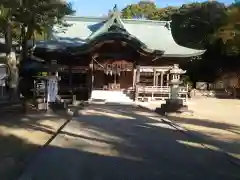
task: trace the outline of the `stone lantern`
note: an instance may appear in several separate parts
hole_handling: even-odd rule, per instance
[[[184,107],[182,98],[181,100],[179,96],[179,85],[183,83],[181,81],[179,77],[187,71],[183,71],[185,70],[180,69],[178,64],[174,64],[173,68],[169,70],[170,76],[170,83],[169,81],[170,87],[170,99],[167,99],[165,104],[162,104],[161,106],[161,110],[163,113],[174,112],[178,111],[179,110]]]
[[[170,74],[170,78],[171,78],[169,83],[170,85],[171,90],[170,91],[170,99],[173,100],[178,100],[179,98],[179,85],[183,83],[182,82],[180,79],[181,75],[187,72],[185,71],[181,69],[180,69],[178,64],[174,64],[173,68],[172,69],[171,68],[169,72]]]

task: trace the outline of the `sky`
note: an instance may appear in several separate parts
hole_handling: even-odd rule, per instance
[[[72,3],[74,8],[76,11],[76,15],[79,16],[100,16],[107,15],[109,10],[113,8],[115,3],[119,9],[121,9],[127,5],[139,2],[139,0],[82,0],[67,0]],[[177,6],[183,4],[189,3],[195,1],[187,0],[152,0],[150,1],[155,1],[158,7],[164,7],[169,5],[173,6]],[[231,4],[234,0],[219,0],[217,1],[225,3],[227,4]],[[204,1],[202,0],[198,0],[198,2]]]

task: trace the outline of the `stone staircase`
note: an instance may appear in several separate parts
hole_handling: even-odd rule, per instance
[[[131,99],[125,94],[121,91],[114,91],[98,90],[93,90],[91,96],[90,101],[93,102],[104,103],[108,103],[125,104],[132,104],[133,102],[133,100]]]

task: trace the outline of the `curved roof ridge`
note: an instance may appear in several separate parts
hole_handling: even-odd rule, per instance
[[[183,51],[181,52],[185,52],[185,54],[184,55],[169,53],[169,54],[166,52],[167,53],[162,56],[169,57],[167,56],[173,57],[174,54],[176,57],[180,57],[197,56],[202,55],[206,50],[195,49],[183,46],[177,43],[174,38],[172,34],[172,33],[171,29],[169,29],[165,27],[169,32],[168,36],[170,37],[168,37],[170,44],[169,42],[169,46],[171,43],[171,47],[174,49],[175,47],[176,52]]]
[[[109,19],[109,17],[95,17],[91,16],[93,17],[88,16],[90,17],[86,16],[66,16],[65,15],[64,20],[71,21],[100,21],[98,22],[104,21]]]
[[[164,24],[169,23],[172,21],[161,21],[155,20],[141,19],[126,19],[122,18],[123,23],[124,22],[135,23],[133,22],[140,23],[146,23],[159,24],[166,25]]]
[[[88,20],[99,21],[104,21],[109,19],[109,16],[102,17],[92,16],[66,16],[65,15],[64,20],[73,21],[85,20],[90,21]],[[165,24],[170,22],[172,21],[160,21],[156,20],[140,19],[129,19],[121,18],[120,16],[120,19],[124,22],[129,22],[134,23],[132,22],[141,23],[150,23],[161,24]]]

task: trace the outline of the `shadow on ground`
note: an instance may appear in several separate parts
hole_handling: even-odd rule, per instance
[[[71,117],[69,116],[68,116],[64,110],[62,111],[56,111],[49,113],[48,113],[45,111],[35,111],[35,110],[30,112],[24,113],[15,113],[17,112],[10,113],[12,112],[2,114],[0,118],[0,126],[4,126],[10,128],[14,128],[16,129],[23,128],[31,130],[37,130],[42,131],[49,130],[48,133],[52,133],[54,132],[52,128],[50,126],[44,125],[39,122],[43,120],[43,119],[47,119],[50,121],[57,118],[65,118],[67,119]]]
[[[15,180],[20,174],[24,168],[27,162],[28,158],[28,157],[33,156],[33,152],[34,154],[38,148],[39,147],[35,145],[27,142],[17,137],[12,135],[8,136],[0,135],[0,179],[5,180]]]
[[[59,117],[59,119],[65,117],[64,113],[59,111],[54,115],[49,116],[44,113],[37,112],[25,113],[14,112],[2,113],[0,119],[0,180],[15,180],[19,176],[21,172],[24,168],[26,164],[38,151],[42,144],[35,143],[29,141],[29,139],[40,138],[45,138],[48,134],[50,138],[55,132],[57,130],[52,128],[52,127],[40,122],[46,119],[50,121]],[[42,143],[46,143],[48,139],[43,139]],[[37,136],[40,133],[42,137]],[[33,135],[34,131],[36,133]],[[40,132],[44,132],[44,134]],[[33,137],[26,137],[31,136]]]
[[[207,119],[201,119],[182,117],[172,116],[172,118],[170,118],[174,121],[177,122],[184,124],[190,124],[195,125],[201,127],[205,127],[210,128],[223,130],[228,131],[237,135],[240,135],[240,126],[228,123],[219,122],[215,122],[211,120]]]
[[[201,146],[202,140],[189,137],[166,124],[161,121],[161,117],[154,113],[140,108],[125,105],[125,106],[92,105],[81,111],[81,115],[70,122],[48,147],[44,149],[27,169],[21,180],[26,179],[30,177],[35,180],[49,180],[53,179],[70,180],[80,179],[95,180],[101,179],[106,180],[120,180],[124,179],[139,180],[150,180],[169,179],[188,180],[193,179],[200,180],[204,179],[209,180],[231,180],[240,178],[240,173],[239,168],[230,163],[227,159],[225,155],[217,151],[211,151],[206,149]]]
[[[208,140],[210,144],[221,148],[228,152],[229,153],[231,153],[236,154],[240,159],[240,126],[228,123],[214,122],[212,120],[206,119],[200,119],[183,117],[175,116],[168,116],[169,119],[173,122],[185,127],[190,130],[196,135],[205,139]],[[204,132],[206,133],[200,133],[202,132],[200,131]],[[240,163],[240,160],[237,161]]]

